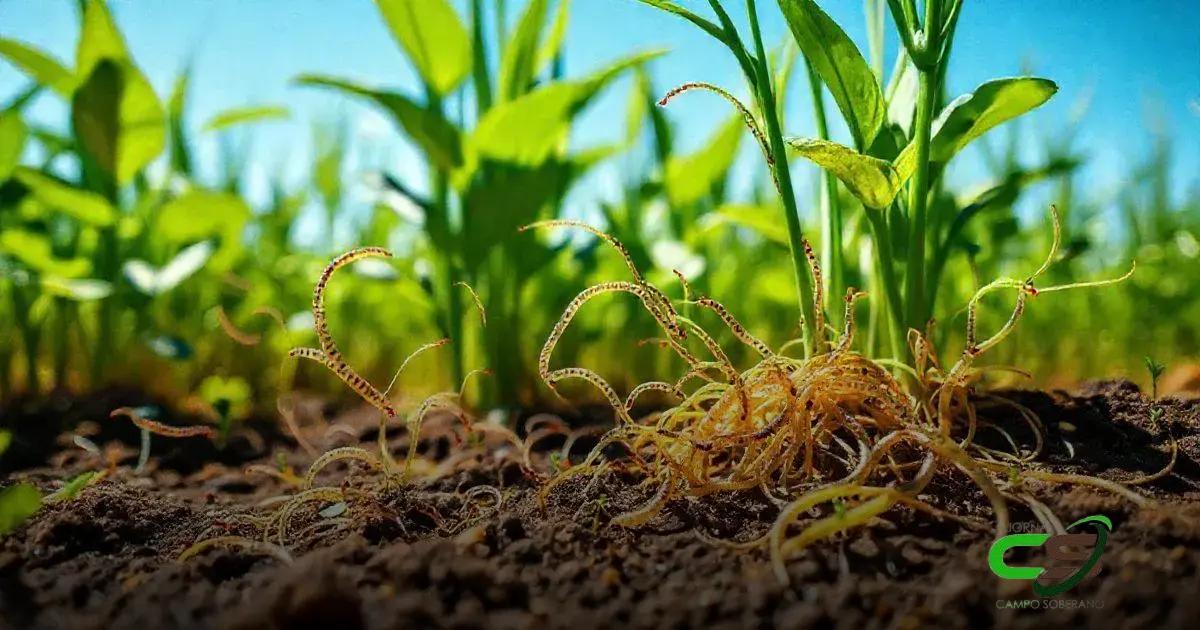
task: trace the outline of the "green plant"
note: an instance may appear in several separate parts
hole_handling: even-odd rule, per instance
[[[452,339],[451,382],[462,382],[471,341],[464,333],[464,282],[477,289],[493,323],[480,332],[483,351],[497,378],[493,401],[513,406],[522,396],[525,370],[519,342],[523,309],[538,307],[521,300],[527,278],[551,260],[553,251],[528,238],[513,237],[516,227],[546,212],[556,212],[572,182],[611,151],[605,147],[569,154],[565,142],[573,119],[616,77],[654,57],[657,53],[633,54],[578,80],[562,77],[561,57],[570,0],[561,0],[550,23],[550,0],[529,0],[511,34],[506,31],[503,10],[497,13],[498,28],[494,47],[485,27],[482,2],[472,1],[468,29],[447,0],[377,0],[377,5],[392,34],[421,79],[422,96],[369,88],[340,78],[308,75],[297,78],[299,84],[333,89],[367,100],[388,114],[427,160],[428,195],[389,175],[383,179],[387,188],[407,199],[422,211],[424,233],[437,258],[436,281],[428,287],[437,306],[437,319],[443,335]],[[475,121],[452,121],[450,103],[466,93],[473,97]],[[495,74],[489,64],[494,54],[500,64]]]
[[[1144,360],[1147,371],[1149,373],[1151,384],[1151,399],[1158,399],[1158,381],[1165,370],[1165,366],[1147,355]]]
[[[31,484],[23,482],[4,488],[0,490],[0,535],[7,535],[39,510],[42,502],[41,493]],[[0,458],[5,453],[11,444],[12,436],[10,431],[0,430]]]
[[[1031,77],[989,81],[971,94],[952,101],[934,120],[961,3],[953,0],[932,0],[926,3],[924,21],[917,16],[915,2],[888,2],[903,44],[890,87],[883,91],[878,77],[840,27],[811,0],[779,0],[780,7],[806,63],[813,92],[818,138],[786,140],[793,152],[819,165],[861,203],[873,240],[872,292],[887,304],[892,359],[903,359],[904,330],[923,327],[932,315],[944,262],[937,261],[957,234],[945,234],[945,226],[967,221],[973,212],[965,208],[956,216],[948,214],[955,209],[930,204],[935,182],[955,153],[988,130],[1045,102],[1057,89],[1052,82]],[[681,15],[728,47],[742,67],[755,98],[758,112],[752,113],[740,105],[755,136],[765,136],[763,147],[784,203],[793,263],[802,302],[810,354],[824,348],[824,331],[815,331],[811,323],[825,304],[810,304],[814,293],[827,287],[813,287],[803,264],[803,240],[784,153],[767,62],[759,37],[756,2],[746,1],[746,11],[755,40],[755,53],[748,52],[720,1],[709,0],[720,26],[668,1],[643,0],[648,4]],[[830,179],[826,179],[822,218],[830,289],[841,291],[847,276],[846,250],[842,242],[847,216]],[[852,148],[829,141],[821,86],[828,90],[851,131]],[[918,77],[915,93],[899,88],[911,71]],[[900,120],[889,120],[889,112],[898,112]],[[872,45],[880,49],[877,32]],[[899,194],[907,184],[908,198]]]

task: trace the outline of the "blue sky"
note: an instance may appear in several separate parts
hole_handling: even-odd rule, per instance
[[[1088,102],[1078,141],[1092,158],[1086,180],[1098,195],[1110,194],[1120,186],[1126,171],[1149,147],[1151,120],[1176,136],[1175,193],[1197,184],[1200,167],[1200,115],[1188,103],[1200,99],[1200,11],[1193,0],[1043,0],[967,1],[955,49],[949,91],[962,94],[987,79],[1030,71],[1057,81],[1062,89],[1052,102],[1029,117],[1026,133],[1057,134],[1081,102]],[[261,103],[286,104],[293,112],[292,120],[265,125],[253,133],[253,179],[261,184],[266,173],[283,167],[297,179],[308,159],[312,121],[347,119],[355,136],[374,147],[369,160],[403,173],[417,173],[413,155],[381,117],[336,95],[292,86],[288,79],[306,71],[348,76],[368,83],[415,90],[415,77],[389,36],[370,0],[171,0],[110,0],[110,4],[139,64],[165,98],[177,73],[191,61],[194,69],[191,120],[196,129],[214,113],[230,107]],[[671,51],[652,66],[659,88],[691,80],[709,81],[742,92],[739,71],[718,45],[682,21],[630,0],[574,0],[567,50],[568,73],[582,73],[631,49],[665,47]],[[33,42],[65,60],[72,59],[77,27],[76,0],[0,0],[0,35]],[[582,146],[621,134],[627,84],[619,83],[587,113],[574,140]],[[684,126],[683,148],[694,148],[729,112],[712,100],[698,96],[679,100],[669,113]],[[865,50],[862,1],[824,0],[822,4]],[[795,136],[812,134],[806,86],[799,76],[793,84],[788,131]],[[779,43],[787,33],[772,1],[759,0],[767,39]],[[34,106],[33,117],[46,124],[63,124],[66,110],[46,95]],[[0,98],[7,98],[24,87],[19,73],[0,61]],[[615,181],[615,166],[590,182],[584,195],[607,195],[606,185]],[[207,161],[215,160],[215,140],[201,136]],[[684,4],[706,13],[704,1],[682,0]],[[726,2],[733,13],[741,14],[741,2]]]

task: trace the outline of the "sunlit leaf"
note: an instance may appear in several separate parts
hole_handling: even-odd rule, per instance
[[[549,0],[529,0],[508,42],[506,42],[500,64],[499,79],[499,101],[509,101],[526,92],[533,81],[537,51],[545,21]]]
[[[24,148],[28,133],[25,125],[18,111],[11,110],[0,113],[0,182],[6,181],[11,175],[18,164]]]
[[[481,157],[512,163],[536,166],[554,154],[562,145],[569,122],[580,100],[581,86],[573,83],[555,83],[534,90],[514,100],[496,105],[481,120],[472,139],[474,147]]]
[[[85,0],[82,29],[76,51],[76,74],[81,77],[89,76],[95,67],[104,59],[115,61],[128,61],[129,57],[125,43],[112,17],[104,0]]]
[[[0,232],[0,252],[15,259],[30,269],[40,274],[62,278],[78,278],[91,272],[92,266],[88,260],[79,258],[67,259],[60,259],[54,256],[50,242],[45,235],[14,228],[6,228]]]
[[[116,211],[106,199],[95,193],[74,187],[56,178],[27,167],[19,167],[13,172],[13,177],[27,187],[35,198],[43,204],[87,224],[100,227],[112,225],[116,218]]]
[[[1058,87],[1053,81],[1034,77],[1018,77],[992,80],[984,83],[972,93],[959,96],[945,108],[934,122],[930,147],[930,162],[944,165],[957,153],[975,139],[995,127],[1042,105],[1057,92]],[[894,161],[903,182],[913,173],[916,167],[916,150],[914,144],[909,144]]]
[[[464,80],[471,68],[471,44],[468,34],[451,3],[446,0],[375,0],[393,37],[401,46],[421,77],[437,94],[444,95],[450,93]]]
[[[48,504],[57,503],[73,500],[78,497],[79,493],[88,485],[98,473],[94,471],[89,471],[80,474],[69,480],[66,483],[62,488],[46,496],[43,501]]]
[[[20,483],[0,490],[0,534],[8,534],[14,530],[30,517],[37,512],[41,505],[41,494],[34,486],[28,483]]]
[[[12,435],[11,431],[0,429],[0,456],[2,456],[8,449],[12,441]]]
[[[203,241],[185,248],[161,269],[157,269],[143,260],[128,260],[123,267],[124,276],[141,292],[148,295],[158,295],[174,288],[204,267],[215,251],[212,241]]]
[[[261,105],[232,108],[222,111],[210,118],[202,128],[206,131],[211,132],[224,130],[235,126],[265,121],[287,119],[290,115],[289,109],[283,106],[275,105]]]
[[[73,279],[49,276],[42,278],[42,285],[44,290],[51,295],[81,302],[101,300],[112,294],[112,284],[106,281],[95,279]]]
[[[163,238],[178,244],[189,244],[215,236],[219,237],[220,242],[209,264],[219,269],[227,269],[240,252],[242,231],[251,214],[250,209],[243,200],[232,194],[195,189],[187,192],[166,204],[160,211],[157,218],[157,233]]]
[[[697,15],[675,2],[668,0],[638,0],[643,3],[684,18],[730,48],[741,46],[729,38],[721,27],[708,20]]]
[[[480,122],[472,139],[474,146],[480,157],[514,164],[537,166],[561,149],[571,119],[592,100],[599,91],[621,73],[660,55],[662,52],[647,52],[626,57],[582,80],[554,83],[540,87],[514,100],[493,107]]]
[[[61,63],[46,53],[30,45],[8,38],[0,38],[0,55],[39,84],[49,87],[61,96],[69,97],[75,86],[75,79],[73,73]]]
[[[372,89],[338,78],[313,75],[303,75],[297,79],[298,84],[333,88],[369,99],[387,111],[398,125],[426,155],[431,162],[446,170],[452,170],[462,163],[462,141],[458,129],[439,114],[419,104],[403,94]]]
[[[106,58],[96,63],[92,72],[76,91],[72,100],[72,122],[75,133],[83,148],[96,164],[107,173],[120,185],[127,183],[143,168],[163,151],[166,139],[166,117],[162,106],[147,79],[134,67],[127,63],[118,63]]]
[[[192,172],[191,144],[189,140],[184,118],[190,83],[190,68],[183,71],[176,79],[169,99],[167,108],[171,166],[174,171],[189,176]]]
[[[918,73],[911,62],[907,60],[899,67],[899,71],[892,77],[888,92],[887,114],[888,120],[900,126],[906,134],[911,135],[912,122],[915,115],[915,108],[918,89]]]
[[[901,182],[896,170],[890,162],[862,154],[840,144],[820,139],[788,139],[788,146],[800,155],[813,162],[842,181],[850,192],[869,208],[882,209],[890,205],[900,188]]]
[[[753,230],[770,241],[785,245],[789,243],[786,225],[780,219],[780,208],[747,204],[726,204],[721,206],[710,216],[715,223],[730,223]]]
[[[535,75],[545,70],[561,52],[569,22],[571,0],[560,0],[550,32],[540,46],[534,66]]]
[[[813,0],[779,0],[780,7],[795,39],[805,58],[828,88],[849,127],[857,146],[866,147],[870,145],[885,117],[885,107],[880,89],[873,72],[851,39]]]
[[[738,147],[745,130],[742,118],[738,115],[727,122],[694,153],[682,156],[673,156],[667,164],[665,178],[666,191],[670,202],[676,206],[685,206],[697,202],[709,193],[715,185],[724,180],[736,156]]]

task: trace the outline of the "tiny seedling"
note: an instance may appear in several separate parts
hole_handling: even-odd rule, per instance
[[[1151,382],[1151,400],[1157,400],[1158,396],[1158,383],[1160,378],[1165,371],[1166,367],[1149,356],[1145,356],[1144,360],[1146,368],[1150,376]]]
[[[75,500],[84,488],[99,482],[106,474],[102,472],[89,471],[81,474],[66,482],[64,486],[58,490],[46,496],[42,501],[47,504],[52,504]]]

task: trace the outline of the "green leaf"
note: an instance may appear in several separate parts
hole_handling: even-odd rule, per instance
[[[394,38],[405,51],[423,81],[439,95],[449,94],[464,80],[471,68],[471,43],[467,32],[450,2],[446,0],[375,0]]]
[[[984,83],[972,93],[959,96],[945,108],[934,122],[930,147],[930,162],[937,164],[945,164],[964,147],[989,130],[1040,106],[1051,98],[1058,90],[1058,86],[1050,80],[1033,77],[1018,77],[992,80]],[[903,182],[916,170],[916,150],[914,144],[909,144],[896,159],[895,164]]]
[[[83,148],[99,167],[114,178],[118,186],[128,183],[137,173],[162,152],[166,139],[166,117],[160,102],[148,81],[134,66],[105,58],[100,60],[75,93],[72,102],[72,121],[74,130]]]
[[[176,78],[167,107],[171,166],[174,171],[186,176],[192,174],[192,163],[190,143],[184,119],[190,83],[191,69],[187,68]]]
[[[548,161],[534,167],[511,164],[494,164],[487,171],[488,178],[475,177],[463,197],[463,234],[466,241],[462,248],[465,266],[469,273],[481,265],[493,247],[515,236],[519,227],[534,220],[545,206],[565,189],[564,165],[556,161]]]
[[[871,69],[851,39],[813,0],[779,0],[780,7],[797,43],[805,58],[828,88],[849,127],[857,146],[865,148],[870,145],[885,118],[885,108],[879,85]]]
[[[371,100],[388,112],[399,126],[425,154],[431,162],[443,169],[452,170],[463,163],[461,134],[458,129],[439,114],[422,106],[403,94],[374,90],[343,79],[314,75],[302,75],[296,79],[297,84],[332,88]]]
[[[742,204],[725,204],[716,209],[713,215],[713,224],[718,225],[725,223],[732,223],[753,230],[770,241],[783,245],[788,245],[789,241],[786,225],[779,220],[779,209],[775,207],[758,205]]]
[[[88,260],[80,258],[60,259],[53,255],[51,244],[46,235],[15,228],[6,228],[0,232],[0,252],[12,257],[31,270],[41,274],[63,278],[75,278],[91,273],[92,265]]]
[[[516,164],[535,166],[544,162],[561,148],[567,128],[580,100],[581,87],[574,83],[554,83],[537,89],[513,100],[495,105],[481,120],[472,138],[473,146],[481,157]]]
[[[537,51],[545,21],[549,0],[530,0],[527,5],[509,41],[505,43],[499,71],[499,102],[509,101],[527,92],[533,81]]]
[[[94,471],[88,471],[76,476],[70,480],[60,489],[46,496],[43,501],[47,504],[59,503],[75,499],[79,494],[93,479],[98,474]]]
[[[80,77],[85,77],[91,74],[96,66],[104,59],[115,61],[130,61],[125,43],[110,13],[104,0],[86,0],[84,10],[82,29],[76,52],[76,74]]]
[[[571,0],[560,0],[550,32],[538,51],[537,58],[534,65],[534,71],[535,75],[545,70],[561,52],[567,31],[569,20]]]
[[[104,299],[112,294],[112,284],[106,281],[95,279],[74,279],[49,276],[42,279],[43,290],[49,295],[81,302],[95,301]]]
[[[616,147],[603,146],[563,159],[549,160],[536,167],[531,167],[500,163],[491,164],[487,171],[487,177],[474,177],[464,196],[463,231],[465,242],[462,247],[464,259],[468,271],[473,271],[484,261],[492,248],[509,239],[518,238],[518,228],[535,220],[544,207],[563,196],[573,181],[615,151]],[[537,261],[532,258],[518,257],[516,264],[528,273]]]
[[[235,126],[263,121],[287,119],[290,115],[289,109],[283,106],[275,105],[261,105],[232,108],[222,111],[210,118],[203,128],[206,131],[211,132],[224,130]]]
[[[788,139],[787,143],[795,152],[818,165],[839,179],[856,198],[869,208],[882,209],[891,204],[900,189],[901,181],[896,169],[887,161],[861,154],[848,147],[829,141],[817,139]]]
[[[9,110],[0,113],[0,183],[7,181],[19,163],[28,134],[27,128],[18,111]]]
[[[48,87],[63,97],[69,97],[75,86],[75,75],[61,63],[43,51],[22,42],[7,38],[0,38],[0,55],[39,84]]]
[[[1153,381],[1157,381],[1165,371],[1166,367],[1149,356],[1145,356],[1144,360],[1147,370]]]
[[[890,81],[886,96],[887,102],[887,119],[901,128],[906,135],[911,135],[912,122],[915,116],[916,101],[918,93],[919,74],[911,61],[905,57],[904,61],[899,64]]]
[[[720,26],[699,16],[676,3],[668,0],[639,0],[640,2],[684,18],[730,48],[741,47],[740,43],[731,40]]]
[[[28,483],[22,483],[0,490],[0,534],[9,534],[39,510],[41,504],[41,494],[34,486]]]
[[[538,88],[516,99],[493,107],[479,123],[472,140],[475,149],[481,158],[529,166],[537,166],[561,151],[571,121],[596,95],[605,86],[621,73],[662,54],[654,51],[632,55],[616,62],[582,80],[552,83]]]
[[[147,295],[159,295],[174,288],[201,269],[213,255],[216,246],[210,241],[203,241],[182,249],[173,259],[160,269],[155,268],[144,260],[128,260],[123,267],[124,276],[141,292]]]
[[[163,206],[157,218],[157,234],[167,241],[178,244],[189,244],[215,236],[219,238],[220,242],[209,264],[220,270],[228,269],[235,260],[242,247],[241,237],[243,228],[251,215],[250,208],[240,198],[233,194],[195,189],[187,192]]]
[[[12,441],[12,435],[11,431],[0,429],[0,456],[2,456],[8,449]]]
[[[724,180],[735,158],[741,138],[745,132],[744,122],[740,115],[736,115],[720,128],[705,142],[703,147],[692,154],[681,156],[674,156],[668,161],[664,178],[668,199],[673,206],[679,207],[691,205],[709,194],[713,186]]]
[[[116,218],[116,211],[104,197],[92,192],[76,188],[67,183],[28,167],[17,167],[13,174],[14,178],[28,188],[35,199],[43,204],[84,223],[98,227],[112,226]]]

